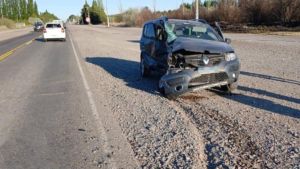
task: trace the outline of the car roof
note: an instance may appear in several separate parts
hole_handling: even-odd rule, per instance
[[[162,21],[166,21],[169,19],[166,17],[161,17],[156,19],[150,20],[144,23],[144,25],[151,23],[156,23]]]
[[[181,22],[196,23],[200,23],[209,25],[208,24],[206,21],[207,20],[202,19],[198,19],[198,20],[195,19],[191,20],[175,19],[169,19],[166,17],[162,17],[157,19],[156,19],[145,22],[144,26],[145,25],[150,23],[154,23],[152,24],[157,23],[162,21],[164,22],[168,21]]]
[[[53,22],[49,22],[47,23],[45,24],[59,24],[61,23]]]
[[[171,19],[168,21],[179,22],[191,23],[200,24],[198,23],[203,24],[208,24],[204,22],[200,22],[196,20],[189,20],[175,19]]]
[[[192,19],[192,21],[195,21],[207,24],[209,23],[204,19]]]

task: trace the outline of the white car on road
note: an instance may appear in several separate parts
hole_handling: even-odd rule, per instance
[[[47,23],[45,26],[43,33],[43,37],[45,41],[50,40],[61,40],[65,41],[66,39],[66,32],[63,26],[59,23],[55,23],[51,22],[52,23]]]

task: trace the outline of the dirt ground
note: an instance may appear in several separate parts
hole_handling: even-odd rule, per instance
[[[206,90],[188,94],[174,101],[164,98],[157,90],[157,78],[141,79],[139,75],[139,41],[142,29],[134,28],[107,28],[100,26],[75,26],[70,25],[68,29],[84,65],[84,71],[87,76],[97,105],[104,108],[99,110],[101,116],[106,123],[107,129],[111,127],[115,136],[122,135],[130,146],[139,165],[143,168],[300,168],[300,67],[300,36],[257,35],[251,34],[225,34],[232,39],[232,44],[241,61],[242,66],[238,89],[232,96],[210,90]]]

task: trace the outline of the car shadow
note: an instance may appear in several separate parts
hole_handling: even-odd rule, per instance
[[[40,42],[45,42],[43,38],[36,38],[35,41]]]
[[[299,102],[299,99],[294,98],[281,95],[266,91],[259,89],[254,89],[242,86],[237,87],[241,91],[247,91],[258,94],[260,96],[256,97],[251,96],[244,94],[238,94],[234,93],[232,94],[228,94],[216,89],[212,89],[209,91],[211,91],[222,97],[242,104],[250,106],[255,108],[260,109],[274,113],[278,114],[295,118],[300,118],[300,110],[284,105],[279,104],[267,99],[261,98],[259,97],[263,95],[264,95],[278,99],[284,100],[297,103]]]
[[[110,57],[87,57],[86,62],[96,65],[102,68],[116,78],[123,80],[126,84],[129,87],[143,91],[152,94],[157,95],[161,95],[157,90],[157,84],[160,76],[156,75],[152,78],[141,78],[139,72],[139,62]],[[283,105],[275,103],[272,101],[263,98],[255,97],[243,94],[236,94],[228,95],[223,92],[216,90],[210,90],[227,99],[232,100],[245,105],[279,114],[296,118],[300,118],[300,110],[296,109]],[[298,104],[300,103],[299,99],[278,94],[267,91],[260,89],[256,89],[243,86],[239,86],[239,90],[258,94],[259,95],[264,95],[275,98]]]
[[[116,78],[123,80],[129,88],[130,87],[136,89],[156,95],[160,95],[160,94],[157,89],[159,77],[157,76],[146,78],[141,78],[139,68],[139,63],[135,61],[125,60],[117,58],[109,57],[86,57],[86,62],[96,65],[102,68]]]
[[[280,77],[278,77],[267,75],[261,74],[250,72],[241,71],[240,74],[247,76],[250,76],[260,78],[271,80],[276,81],[288,83],[298,85],[300,85],[300,81],[293,80],[289,79],[285,79]]]
[[[59,39],[48,39],[47,42],[65,42]],[[44,39],[40,37],[38,38],[36,38],[35,41],[43,43],[46,43]]]
[[[253,93],[260,95],[262,95],[270,97],[277,99],[284,100],[290,102],[297,103],[295,104],[300,104],[300,98],[296,98],[283,95],[274,93],[260,89],[257,89],[244,86],[239,86],[238,88],[239,90]]]
[[[140,43],[140,40],[126,40],[129,42],[136,43]]]

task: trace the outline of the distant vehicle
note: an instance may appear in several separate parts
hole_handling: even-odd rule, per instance
[[[204,21],[180,20],[173,20],[163,17],[163,18],[152,20],[144,24],[140,45],[141,52],[140,71],[142,77],[150,76],[154,72],[162,75],[159,81],[158,88],[167,98],[173,99],[187,92],[193,91],[201,89],[214,88],[218,87],[219,89],[230,93],[237,88],[237,83],[240,72],[240,62],[238,58],[230,44],[231,40],[223,37],[221,30],[216,30]],[[221,29],[218,25],[216,29]]]
[[[64,27],[59,23],[54,23],[50,22],[52,23],[47,23],[45,26],[43,33],[43,37],[45,41],[45,42],[49,40],[59,40],[66,41],[66,33]]]
[[[39,32],[43,31],[44,27],[44,24],[41,22],[35,22],[34,25],[34,30],[35,32]]]
[[[60,20],[54,20],[51,22],[56,23],[60,23],[66,30],[66,25],[64,21]]]

